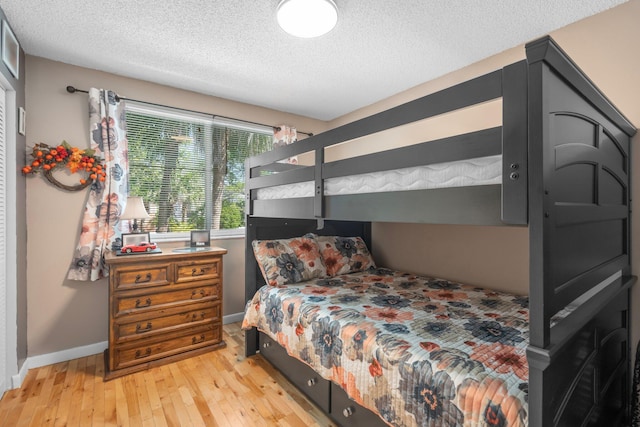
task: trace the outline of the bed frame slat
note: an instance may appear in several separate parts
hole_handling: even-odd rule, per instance
[[[502,71],[498,70],[409,102],[393,108],[313,136],[304,140],[304,144],[290,144],[250,158],[246,161],[248,168],[263,166],[293,156],[337,144],[381,131],[471,106],[502,97]]]
[[[301,167],[299,168],[275,174],[254,177],[249,180],[249,188],[254,189],[288,184],[307,181],[312,181],[314,178],[314,167]]]
[[[323,179],[331,178],[412,167],[497,155],[502,152],[502,132],[501,127],[493,128],[450,137],[377,153],[325,163],[323,167]]]
[[[275,218],[283,217],[282,212],[286,212],[286,218],[307,219],[314,218],[315,201],[314,197],[307,197],[305,198],[298,198],[267,200],[252,200],[252,215],[256,217]]]
[[[335,219],[362,220],[374,222],[403,222],[445,224],[492,225],[503,225],[500,216],[500,202],[501,192],[500,185],[486,185],[484,186],[445,188],[420,191],[417,190],[346,195],[326,196],[325,201],[329,219]],[[353,212],[359,212],[356,218]]]

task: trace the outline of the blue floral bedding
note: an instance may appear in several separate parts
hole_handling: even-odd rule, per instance
[[[246,306],[243,328],[256,327],[280,343],[290,355],[308,364],[322,376],[341,386],[353,400],[375,412],[391,426],[527,426],[528,367],[525,352],[528,341],[528,298],[483,289],[442,280],[373,268],[367,271],[278,287],[264,285]]]

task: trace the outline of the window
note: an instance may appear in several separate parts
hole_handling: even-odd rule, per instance
[[[187,232],[198,229],[214,230],[237,229],[244,227],[244,162],[247,157],[272,149],[273,136],[271,128],[228,119],[223,120],[206,115],[128,101],[126,111],[129,157],[129,195],[141,196],[151,219],[142,221],[141,227],[143,231],[162,233]]]

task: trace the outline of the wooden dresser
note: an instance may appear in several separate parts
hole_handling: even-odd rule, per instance
[[[189,357],[226,346],[222,336],[222,312],[223,256],[227,251],[221,248],[211,248],[210,250],[187,253],[179,253],[168,250],[164,253],[116,256],[112,252],[105,257],[110,268],[109,287],[109,346],[105,353],[105,380]]]

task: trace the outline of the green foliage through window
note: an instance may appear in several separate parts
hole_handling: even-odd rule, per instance
[[[142,230],[160,232],[182,232],[197,229],[234,229],[244,226],[244,162],[247,157],[272,149],[272,133],[270,128],[228,123],[218,125],[212,116],[132,103],[126,107],[126,113],[129,159],[129,194],[142,197],[152,219],[142,222]]]

